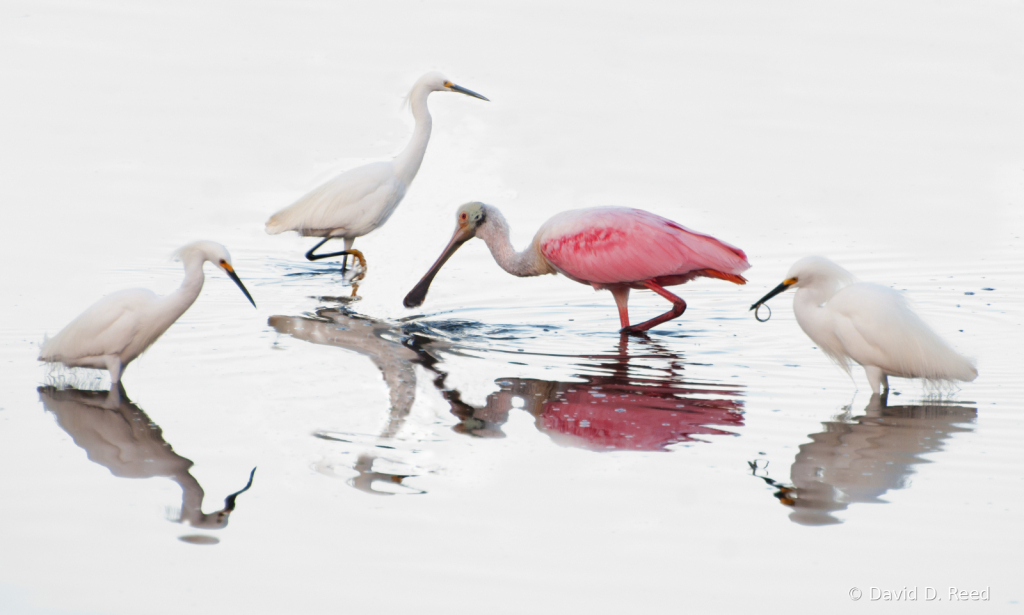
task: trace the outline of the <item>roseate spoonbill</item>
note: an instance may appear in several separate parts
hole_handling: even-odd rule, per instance
[[[746,281],[740,274],[750,266],[743,251],[707,235],[692,231],[672,221],[642,210],[619,207],[600,207],[566,211],[556,215],[543,224],[528,247],[518,254],[510,244],[508,223],[496,207],[472,201],[457,210],[457,226],[451,241],[440,257],[404,300],[406,308],[422,304],[430,284],[440,268],[463,243],[476,236],[484,240],[496,261],[505,271],[520,277],[559,273],[577,282],[610,290],[617,304],[623,333],[641,332],[681,315],[686,308],[686,303],[663,287],[682,284],[697,277],[712,277],[743,285]],[[629,290],[648,288],[674,304],[670,312],[630,327],[627,308]]]
[[[112,386],[118,385],[123,370],[161,336],[194,303],[202,288],[204,280],[203,266],[205,262],[211,262],[222,268],[239,287],[255,308],[255,302],[233,269],[228,251],[220,244],[210,241],[199,241],[183,246],[174,255],[184,264],[185,278],[180,288],[163,298],[146,289],[130,289],[117,292],[102,298],[86,310],[56,335],[44,341],[38,360],[46,362],[61,363],[69,367],[84,367],[109,370]]]
[[[889,391],[888,376],[945,381],[973,381],[978,373],[972,361],[960,355],[932,330],[909,306],[905,298],[896,290],[876,284],[857,281],[851,273],[824,257],[808,256],[797,261],[790,269],[783,282],[750,307],[754,311],[768,300],[791,287],[798,287],[793,304],[797,321],[803,330],[827,355],[850,375],[850,360],[864,366],[872,393]]]
[[[291,205],[275,213],[266,223],[266,233],[277,234],[287,231],[296,231],[303,236],[320,237],[324,238],[304,255],[310,261],[337,256],[344,256],[341,269],[345,270],[349,253],[365,267],[365,259],[359,251],[351,249],[355,239],[371,232],[384,224],[395,211],[417,173],[424,156],[431,132],[432,121],[427,104],[429,93],[437,91],[457,92],[487,101],[485,97],[453,83],[440,73],[432,72],[424,75],[413,85],[409,98],[416,125],[412,137],[407,147],[392,160],[364,165],[342,173],[307,194]],[[332,253],[318,254],[313,253],[332,238],[344,238],[344,250]]]

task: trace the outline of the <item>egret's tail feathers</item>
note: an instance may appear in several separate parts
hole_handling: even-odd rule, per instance
[[[48,333],[44,333],[44,337],[41,344],[39,344],[39,355],[37,359],[39,361],[46,361],[46,349],[47,345],[51,338]]]
[[[898,370],[907,376],[935,380],[971,382],[977,378],[978,372],[974,361],[960,354],[918,317],[908,311],[899,333],[906,336],[900,345],[909,350],[897,359]]]
[[[705,277],[720,279],[740,285],[746,284],[746,279],[739,275],[735,274],[721,272],[713,269],[705,269],[700,270],[699,274]]]
[[[59,348],[60,333],[53,337],[51,337],[47,334],[45,334],[42,344],[40,346],[40,352],[37,360],[40,361],[52,362],[61,360],[57,353],[59,353]]]
[[[959,361],[955,363],[951,361],[946,371],[945,379],[956,380],[966,382],[974,381],[978,375],[977,369],[973,361],[965,357],[958,355]]]
[[[288,230],[290,230],[288,226],[280,220],[279,213],[273,216],[266,222],[265,229],[267,234],[279,234]]]

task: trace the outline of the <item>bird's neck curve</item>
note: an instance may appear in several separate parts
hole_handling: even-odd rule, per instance
[[[510,242],[510,228],[504,217],[496,208],[487,207],[486,213],[487,221],[477,229],[476,236],[484,240],[498,265],[507,272],[518,277],[527,277],[555,273],[555,271],[540,253],[535,242],[531,242],[529,246],[521,252],[517,252]]]
[[[794,298],[794,312],[799,325],[812,340],[820,346],[828,343],[822,336],[831,329],[829,325],[830,315],[822,306],[836,293],[816,286],[798,288]]]
[[[407,185],[411,183],[418,171],[424,156],[431,132],[432,126],[432,119],[427,106],[427,99],[431,91],[428,87],[416,86],[410,95],[410,103],[415,121],[415,126],[412,138],[404,150],[394,160],[396,177]]]
[[[205,278],[203,268],[205,261],[202,257],[194,256],[184,258],[185,278],[179,288],[165,297],[162,301],[169,306],[167,315],[172,318],[172,323],[186,311],[194,302],[202,290]]]
[[[204,491],[196,479],[186,469],[177,473],[171,477],[182,489],[182,497],[181,510],[179,522],[196,525],[196,521],[203,516],[202,509],[202,505],[204,497]]]

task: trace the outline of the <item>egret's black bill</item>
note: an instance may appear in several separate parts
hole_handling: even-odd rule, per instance
[[[249,292],[233,269],[225,269],[226,272],[233,281],[235,282],[256,309],[256,305],[254,301]]]
[[[788,289],[792,284],[793,282],[787,280],[780,284],[751,306],[749,310],[754,310],[762,304],[772,298]]]
[[[451,90],[457,92],[490,102],[489,99],[477,93],[458,85],[453,84],[449,86]]]

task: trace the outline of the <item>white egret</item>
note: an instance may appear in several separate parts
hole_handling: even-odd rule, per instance
[[[415,124],[413,135],[406,148],[392,160],[367,164],[342,173],[307,194],[291,205],[275,213],[266,223],[266,232],[272,235],[294,230],[303,236],[320,237],[324,238],[304,255],[310,261],[337,256],[344,256],[342,268],[346,267],[348,254],[353,255],[365,267],[365,260],[359,250],[353,250],[354,240],[375,230],[386,222],[398,206],[417,173],[423,159],[431,132],[432,121],[427,104],[429,93],[437,91],[457,92],[487,101],[485,97],[453,83],[440,73],[432,72],[424,75],[414,84],[409,97]],[[344,251],[315,255],[315,250],[334,238],[344,238]]]
[[[44,341],[38,360],[53,363],[61,363],[69,367],[84,367],[109,370],[112,386],[118,385],[124,369],[162,335],[194,303],[202,288],[204,280],[203,264],[210,261],[223,269],[255,307],[255,302],[233,269],[230,255],[224,246],[211,241],[198,241],[182,247],[174,255],[182,262],[186,273],[181,288],[161,298],[148,289],[130,289],[117,292],[100,299],[53,337]]]
[[[794,300],[794,310],[798,324],[819,348],[849,374],[851,360],[864,367],[873,393],[889,391],[888,376],[944,381],[973,381],[977,376],[977,370],[971,361],[957,353],[910,308],[905,298],[896,290],[876,284],[856,281],[852,274],[824,257],[810,256],[801,259],[792,266],[782,283],[750,307],[755,310],[771,298],[791,287],[798,288]]]

